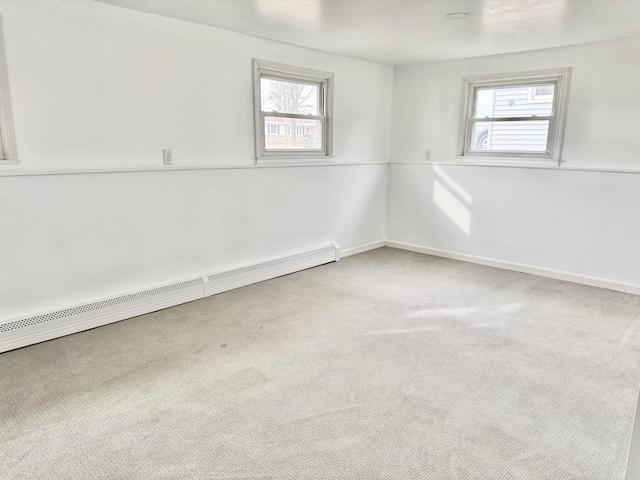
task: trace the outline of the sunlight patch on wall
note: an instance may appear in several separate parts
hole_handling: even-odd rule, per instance
[[[436,165],[432,167],[437,179],[434,180],[433,197],[433,201],[465,234],[469,235],[471,224],[471,212],[470,207],[473,202],[473,198],[460,184],[440,167]]]
[[[433,199],[436,204],[465,234],[469,235],[470,231],[471,217],[471,213],[468,207],[463,204],[453,193],[438,180],[434,180],[434,195]]]
[[[471,195],[454,179],[448,174],[440,167],[434,164],[433,170],[440,179],[467,204],[471,205],[473,203]]]

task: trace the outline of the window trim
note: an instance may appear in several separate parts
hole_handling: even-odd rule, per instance
[[[18,154],[15,137],[15,133],[13,121],[13,113],[10,93],[10,89],[3,28],[0,25],[0,143],[0,166],[13,165],[19,164]],[[2,20],[1,14],[0,20]]]
[[[536,165],[545,164],[561,164],[562,154],[571,71],[570,67],[552,69],[484,75],[468,76],[462,79],[461,111],[459,127],[458,156],[458,161],[477,161],[499,163],[511,163]],[[536,85],[541,83],[551,83],[555,85],[555,92],[552,110],[552,115],[536,117],[500,117],[496,119],[472,119],[476,98],[475,93],[478,88],[519,86]],[[536,152],[508,151],[503,152],[489,151],[474,151],[469,148],[473,125],[477,121],[504,121],[533,120],[549,120],[549,126],[546,152]]]
[[[333,108],[333,91],[334,77],[333,73],[257,59],[253,59],[255,153],[255,162],[268,161],[274,164],[274,161],[295,163],[309,161],[317,162],[322,159],[332,159],[332,150],[333,134],[332,130]],[[262,77],[272,78],[308,84],[315,84],[319,86],[319,97],[318,105],[321,115],[288,114],[262,111],[261,87],[260,82]],[[265,116],[291,118],[313,119],[321,121],[323,130],[322,148],[317,150],[265,150]]]

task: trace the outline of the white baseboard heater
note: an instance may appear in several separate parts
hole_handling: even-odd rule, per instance
[[[340,260],[340,250],[338,245],[332,245],[289,256],[225,271],[213,273],[173,283],[111,297],[58,310],[0,321],[0,353],[44,341],[152,312],[237,288],[328,263]]]

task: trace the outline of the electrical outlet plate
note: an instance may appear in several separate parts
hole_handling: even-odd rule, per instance
[[[163,161],[164,165],[171,165],[173,164],[172,159],[172,152],[170,149],[166,149],[164,150],[163,151]]]

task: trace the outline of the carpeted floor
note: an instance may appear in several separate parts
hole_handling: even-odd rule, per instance
[[[0,477],[4,479],[524,479],[622,479],[640,376],[640,297],[476,265],[384,248],[309,270],[104,327],[0,355]]]

